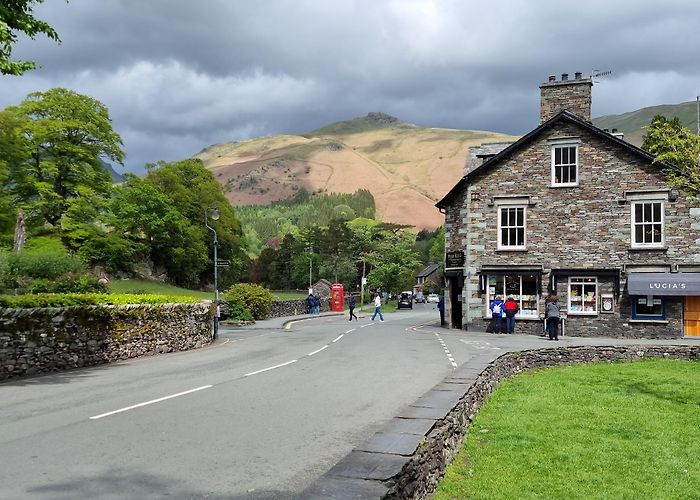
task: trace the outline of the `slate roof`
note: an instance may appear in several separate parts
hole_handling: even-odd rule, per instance
[[[416,275],[416,278],[425,277],[426,277],[432,274],[437,270],[439,269],[440,265],[441,264],[430,264],[424,268],[421,272]]]
[[[597,127],[568,111],[561,111],[550,119],[539,126],[476,168],[470,171],[439,201],[435,205],[438,209],[443,209],[453,201],[466,186],[472,178],[486,171],[506,158],[532,142],[543,132],[557,123],[564,121],[576,124],[604,140],[618,144],[637,156],[650,163],[654,162],[655,157],[643,150]],[[678,171],[677,167],[667,162],[658,162],[662,169],[667,169]]]

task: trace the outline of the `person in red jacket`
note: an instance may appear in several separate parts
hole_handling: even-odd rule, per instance
[[[512,296],[509,296],[505,302],[504,307],[506,318],[506,334],[514,334],[515,324],[515,316],[519,311],[519,307],[517,303]]]

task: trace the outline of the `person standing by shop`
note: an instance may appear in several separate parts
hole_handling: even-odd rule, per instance
[[[444,296],[442,293],[439,298],[438,307],[440,315],[440,325],[444,327],[445,321],[445,305]]]
[[[354,311],[356,304],[356,300],[354,294],[350,294],[348,298],[349,316],[349,321],[352,321],[353,316],[357,321],[358,319],[359,318],[355,315]]]
[[[381,297],[379,293],[377,293],[374,300],[375,310],[375,311],[371,319],[373,322],[377,314],[379,314],[380,320],[383,321],[383,317],[381,311]]]
[[[545,315],[549,340],[558,340],[558,333],[560,317],[560,308],[558,304],[558,297],[555,295],[551,295],[546,302],[546,310]]]
[[[490,306],[490,310],[492,314],[492,319],[491,328],[494,333],[499,334],[502,332],[503,304],[504,304],[500,296],[497,295],[493,301]]]
[[[506,334],[514,334],[515,322],[515,316],[519,311],[519,307],[517,303],[511,295],[505,302],[503,307],[504,307],[506,319]]]

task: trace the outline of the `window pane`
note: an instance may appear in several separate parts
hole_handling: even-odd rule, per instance
[[[653,227],[653,242],[656,243],[661,243],[661,225],[656,223]]]
[[[555,151],[555,162],[554,160],[555,165],[560,165],[561,163],[561,148],[555,148],[554,153]]]
[[[505,279],[506,291],[505,296],[512,295],[517,300],[519,300],[520,292],[520,276],[506,276]]]
[[[643,221],[646,222],[652,222],[652,215],[651,204],[645,203],[643,206]]]
[[[577,163],[577,150],[575,147],[571,147],[570,150],[570,163],[575,164]]]
[[[523,218],[524,214],[524,209],[520,208],[519,208],[516,213],[517,213],[517,217],[516,224],[518,226],[524,226],[524,222]]]
[[[507,228],[503,228],[502,230],[501,228],[501,244],[504,246],[509,246],[508,234],[509,230]]]
[[[576,182],[576,167],[571,167],[570,171],[569,182],[574,183]]]
[[[661,203],[654,203],[653,206],[653,218],[654,222],[661,222]]]
[[[508,214],[507,209],[501,209],[501,226],[507,226]]]
[[[642,221],[642,215],[643,205],[640,203],[636,203],[634,206],[634,214],[635,214],[634,219],[637,223]]]
[[[519,246],[523,246],[524,244],[524,236],[525,236],[523,228],[519,228],[515,231],[517,231],[517,243],[515,243]]]

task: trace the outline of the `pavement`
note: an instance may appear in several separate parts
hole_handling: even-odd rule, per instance
[[[298,499],[311,500],[316,499],[335,500],[381,498],[389,491],[390,479],[396,476],[409,461],[420,444],[430,432],[436,422],[443,419],[454,407],[488,365],[506,352],[572,346],[655,345],[700,345],[700,338],[658,339],[629,339],[597,337],[593,338],[560,336],[560,341],[549,341],[543,337],[522,334],[506,335],[491,334],[484,331],[468,331],[448,329],[436,322],[424,326],[442,332],[446,335],[455,334],[475,342],[487,342],[499,348],[492,350],[483,350],[454,370],[451,374],[421,397],[401,410],[398,414],[368,440],[357,447],[299,495]],[[343,313],[326,312],[319,315],[301,315],[267,319],[245,326],[246,329],[283,329],[298,321],[307,321],[330,316],[342,316]],[[361,317],[368,316],[365,310]]]

